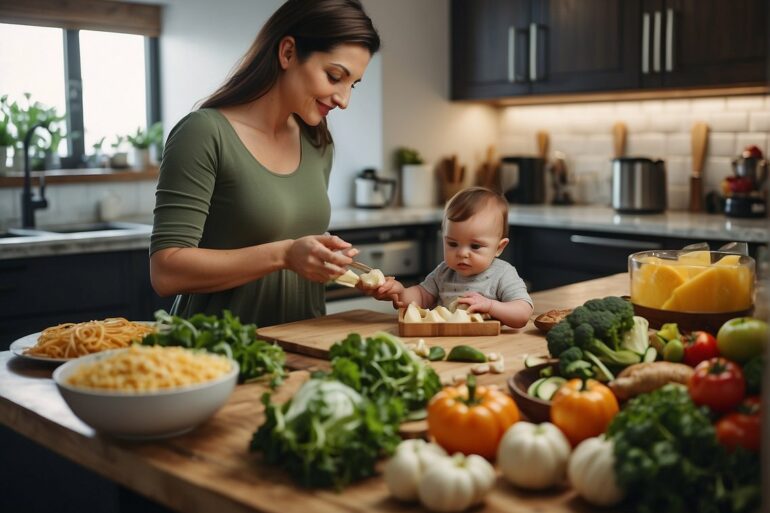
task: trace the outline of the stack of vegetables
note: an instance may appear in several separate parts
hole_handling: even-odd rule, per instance
[[[618,370],[641,361],[653,361],[656,356],[656,350],[649,348],[648,330],[649,324],[646,319],[634,315],[633,308],[630,303],[618,297],[612,296],[601,299],[593,299],[574,309],[569,315],[550,330],[547,335],[548,350],[552,357],[559,358],[559,374],[565,378],[595,379],[606,382],[614,378],[613,370]]]
[[[406,348],[400,339],[388,333],[381,332],[363,340],[358,334],[351,334],[344,340],[333,345],[330,351],[332,369],[330,373],[317,373],[284,405],[273,404],[269,394],[265,394],[266,420],[253,435],[250,450],[262,453],[266,462],[285,468],[304,486],[313,487],[333,486],[339,489],[351,482],[374,474],[374,465],[381,456],[392,454],[400,439],[398,429],[402,420],[424,417],[426,403],[442,388],[438,375],[417,356]]]

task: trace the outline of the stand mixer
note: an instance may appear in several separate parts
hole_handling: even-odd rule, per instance
[[[762,188],[767,176],[768,163],[763,157],[761,150],[755,146],[748,146],[737,159],[732,161],[733,175],[726,178],[722,183],[722,193],[726,197],[725,206],[725,215],[729,217],[749,217],[758,218],[765,217],[767,213],[766,196]]]

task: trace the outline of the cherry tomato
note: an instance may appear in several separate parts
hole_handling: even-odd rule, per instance
[[[740,403],[744,396],[746,387],[744,375],[739,365],[724,358],[716,357],[702,362],[696,366],[693,374],[689,380],[688,385],[689,394],[694,402],[699,405],[705,405],[717,412],[724,413],[731,411]]]
[[[716,338],[712,335],[704,331],[696,331],[682,337],[682,342],[684,345],[684,363],[693,367],[703,361],[719,356],[719,352]]]
[[[716,425],[716,432],[717,438],[721,444],[731,450],[739,446],[752,451],[758,452],[760,448],[761,430],[761,425],[760,398],[756,396],[746,398],[739,406],[736,412],[730,413],[719,420]]]

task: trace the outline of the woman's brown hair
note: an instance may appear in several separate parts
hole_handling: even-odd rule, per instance
[[[501,238],[507,238],[509,229],[508,222],[508,204],[506,200],[502,195],[483,187],[474,186],[462,190],[455,194],[448,202],[445,209],[444,220],[459,222],[465,221],[481,210],[489,205],[498,210],[501,218]]]
[[[355,44],[363,46],[373,55],[379,50],[380,40],[371,20],[365,13],[359,0],[288,0],[267,20],[249,49],[225,83],[214,93],[202,102],[199,108],[217,108],[244,104],[263,96],[277,81],[281,69],[278,57],[279,42],[286,36],[294,37],[298,59],[302,62],[315,52],[327,52],[342,44]],[[316,126],[309,126],[296,113],[295,118],[314,146],[324,149],[333,142],[325,118]]]

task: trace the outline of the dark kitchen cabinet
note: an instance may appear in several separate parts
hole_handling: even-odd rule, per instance
[[[156,295],[151,286],[149,278],[149,258],[146,250],[65,255],[5,260],[0,260],[0,350],[6,350],[11,342],[20,337],[62,322],[79,322],[118,316],[134,320],[149,320],[157,308],[169,308],[173,298],[161,298]]]
[[[529,292],[539,291],[628,271],[628,256],[636,252],[657,249],[680,249],[687,245],[705,241],[700,240],[617,233],[521,227],[511,227],[512,249],[510,260],[517,268],[518,272],[527,283]],[[749,254],[756,259],[759,245],[752,243],[749,247]],[[706,241],[712,249],[718,249],[727,241]]]
[[[451,93],[453,99],[489,99],[519,96],[614,91],[635,91],[659,88],[688,88],[766,84],[768,75],[768,0],[451,0],[451,38],[452,60]]]
[[[754,84],[763,83],[767,80],[768,32],[768,9],[766,0],[642,0],[642,45],[643,62],[642,87],[686,87]]]

